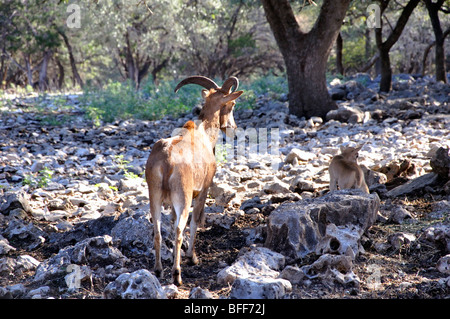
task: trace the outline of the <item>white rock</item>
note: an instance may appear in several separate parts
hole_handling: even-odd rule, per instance
[[[450,275],[450,254],[447,255],[442,257],[438,260],[436,268],[442,273],[449,275]]]
[[[287,280],[279,278],[274,278],[263,276],[256,276],[258,275],[245,278],[238,278],[233,284],[230,294],[230,299],[281,299],[287,294],[292,291],[292,287],[291,283]]]
[[[274,178],[276,179],[272,182],[268,182],[268,183],[264,185],[263,190],[265,192],[268,194],[285,193],[290,193],[289,184],[286,183],[282,181],[277,178]]]
[[[222,183],[218,184],[214,183],[210,186],[209,191],[209,195],[216,200],[216,204],[222,206],[227,206],[230,201],[236,196],[236,193],[234,189],[226,183]]]
[[[124,273],[117,277],[115,281],[108,284],[103,292],[106,299],[114,299],[118,298],[125,299],[166,299],[166,295],[157,278],[146,269],[141,269],[132,273]]]
[[[291,150],[286,157],[285,160],[286,163],[293,163],[293,162],[295,158],[299,161],[310,161],[316,158],[316,154],[308,152],[298,149],[295,148]]]
[[[285,266],[285,257],[278,253],[274,252],[267,248],[258,247],[251,250],[240,257],[237,260],[233,265],[221,270],[218,275],[218,282],[222,284],[231,284],[238,278],[247,278],[253,276],[261,276],[273,278],[277,278],[279,274],[278,270]]]

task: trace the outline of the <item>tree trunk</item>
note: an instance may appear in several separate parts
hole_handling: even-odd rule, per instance
[[[344,69],[342,59],[343,44],[343,40],[341,34],[342,33],[339,33],[336,42],[336,64],[337,72],[342,75],[344,75]]]
[[[55,55],[54,59],[59,71],[58,82],[58,89],[61,90],[63,90],[62,89],[64,82],[65,71],[63,66],[57,55]]]
[[[409,18],[413,11],[420,1],[421,0],[410,0],[405,7],[404,7],[395,27],[390,34],[386,41],[382,42],[382,28],[375,28],[375,34],[376,42],[380,57],[381,69],[380,92],[389,92],[391,89],[392,71],[390,65],[390,61],[389,52],[392,47],[398,40],[403,30],[406,25]],[[389,4],[389,0],[381,1],[381,16]]]
[[[159,64],[154,67],[151,72],[152,76],[152,79],[155,86],[156,86],[160,83],[159,82],[157,78],[157,74],[163,70],[167,65],[169,61],[170,58],[167,58],[164,60]]]
[[[445,64],[444,39],[445,40],[444,34],[442,30],[438,14],[438,12],[444,1],[440,0],[436,2],[429,0],[424,0],[429,14],[435,36],[435,71],[436,81],[442,81],[445,83],[447,83]]]
[[[428,45],[424,51],[423,58],[422,57],[421,75],[424,76],[426,72],[426,63],[429,52],[431,49],[436,43],[436,41],[434,41]],[[445,39],[450,33],[450,28],[448,28],[443,34],[443,39],[445,43]]]
[[[49,50],[44,52],[44,56],[43,59],[39,73],[39,89],[40,91],[44,91],[49,88],[48,87],[48,83],[47,74],[48,64],[53,54],[53,52]]]
[[[29,54],[24,54],[25,66],[26,73],[27,77],[27,81],[29,86],[33,87],[33,78],[32,74],[33,72],[31,64],[31,59]]]
[[[138,72],[136,63],[134,58],[132,49],[128,30],[127,31],[125,35],[126,42],[125,55],[126,58],[125,63],[126,63],[125,68],[127,76],[127,78],[131,80],[135,85],[136,89],[138,86]]]
[[[73,54],[72,47],[67,36],[66,35],[62,30],[58,29],[58,32],[62,37],[64,41],[69,54],[69,58],[71,66],[73,77],[73,86],[75,86],[77,82],[79,84],[82,89],[84,85],[84,84],[78,72],[75,59]]]
[[[384,47],[383,48],[379,48],[380,64],[380,71],[381,75],[380,86],[379,88],[380,92],[388,92],[391,90],[392,72],[391,66],[390,64],[389,49],[388,49]]]
[[[319,16],[310,32],[306,33],[301,31],[288,0],[261,0],[268,21],[284,59],[286,66],[289,90],[289,112],[299,117],[305,116],[307,118],[314,116],[324,117],[330,110],[338,108],[329,95],[326,83],[326,72],[327,60],[331,49],[336,40],[350,0],[324,0]]]

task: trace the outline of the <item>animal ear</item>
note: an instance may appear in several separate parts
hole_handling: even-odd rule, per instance
[[[243,91],[235,91],[237,92],[233,92],[229,94],[225,97],[226,102],[228,102],[232,101],[236,99],[242,94],[243,94]]]
[[[204,89],[201,91],[202,97],[204,99],[206,99],[210,94],[210,90]]]

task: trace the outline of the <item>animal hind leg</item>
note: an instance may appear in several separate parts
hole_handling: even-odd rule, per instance
[[[204,207],[206,199],[208,193],[208,189],[204,189],[206,190],[201,191],[195,201],[193,212],[190,224],[190,236],[189,247],[186,255],[189,259],[189,263],[193,265],[198,264],[198,259],[196,255],[195,248],[195,241],[198,225],[202,225],[204,221]]]
[[[161,261],[161,244],[162,240],[161,231],[161,202],[160,197],[156,196],[152,196],[152,194],[149,194],[150,202],[150,211],[154,228],[154,241],[155,257],[155,261],[154,272],[157,277],[162,278],[163,274],[163,269]]]
[[[181,248],[183,237],[183,233],[186,226],[189,215],[189,208],[192,201],[192,196],[182,196],[184,198],[179,198],[180,196],[174,196],[177,197],[172,199],[173,206],[176,213],[176,219],[174,227],[175,231],[174,259],[172,272],[173,280],[174,284],[178,285],[178,286],[182,284],[180,262],[181,264]]]

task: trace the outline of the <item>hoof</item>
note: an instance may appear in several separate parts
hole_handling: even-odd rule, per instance
[[[177,270],[173,272],[173,282],[176,286],[180,286],[182,285],[182,281],[180,271]]]
[[[187,264],[193,266],[191,265],[196,265],[200,262],[199,261],[196,255],[195,255],[191,257],[188,257]]]
[[[154,269],[155,276],[160,279],[163,278],[163,271],[158,269]]]

